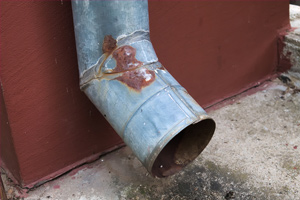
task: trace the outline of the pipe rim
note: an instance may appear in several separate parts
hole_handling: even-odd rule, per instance
[[[163,138],[159,142],[153,152],[148,161],[147,168],[150,173],[155,177],[161,178],[170,176],[179,172],[184,168],[195,160],[199,156],[209,143],[213,136],[216,128],[216,124],[214,120],[210,117],[206,115],[199,116],[201,120],[182,126],[181,124],[177,127],[176,127]],[[172,159],[167,161],[164,163],[160,162],[166,158]],[[189,149],[187,152],[184,147],[188,147]],[[193,141],[193,145],[188,144]],[[193,156],[189,156],[191,152]],[[204,131],[202,130],[203,128],[204,125]],[[197,145],[197,148],[194,146]],[[205,140],[198,140],[203,139]]]

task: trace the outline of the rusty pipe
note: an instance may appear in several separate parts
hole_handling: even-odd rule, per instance
[[[153,176],[164,177],[174,174],[193,161],[202,151],[212,138],[215,128],[215,123],[188,93],[159,62],[150,40],[149,31],[148,4],[147,0],[116,1],[112,0],[104,1],[93,1],[73,0],[72,4],[76,43],[81,88],[124,141]]]

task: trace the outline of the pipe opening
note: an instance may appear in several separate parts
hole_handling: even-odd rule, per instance
[[[161,151],[157,157],[152,167],[152,175],[159,177],[166,177],[174,174],[179,171],[194,160],[204,149],[207,145],[211,139],[215,130],[215,122],[211,119],[206,119],[201,121],[196,124],[193,124],[185,128],[172,139],[167,144]]]

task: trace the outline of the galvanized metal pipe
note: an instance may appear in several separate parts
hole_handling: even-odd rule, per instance
[[[73,0],[72,4],[80,78],[80,87],[130,148],[151,174],[158,177],[163,177],[171,175],[179,171],[197,157],[208,144],[215,130],[215,123],[187,92],[159,62],[152,45],[149,34],[148,4],[147,0],[119,1],[110,0],[93,1]]]

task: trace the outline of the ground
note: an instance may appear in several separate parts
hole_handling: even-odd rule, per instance
[[[134,199],[200,199],[246,199],[254,199],[291,200],[300,199],[300,93],[291,82],[285,83],[287,78],[283,75],[280,80],[267,81],[259,87],[228,100],[222,104],[210,108],[209,113],[217,123],[217,128],[212,140],[207,147],[197,159],[180,173],[171,177],[162,179],[152,177],[137,159],[128,147],[121,148],[100,158],[95,162],[87,164],[64,175],[56,180],[50,181],[30,192],[22,195],[24,197],[14,199],[39,200],[49,199],[68,200],[77,199],[81,200]],[[12,189],[6,179],[6,187],[9,197],[17,196],[18,192]]]

